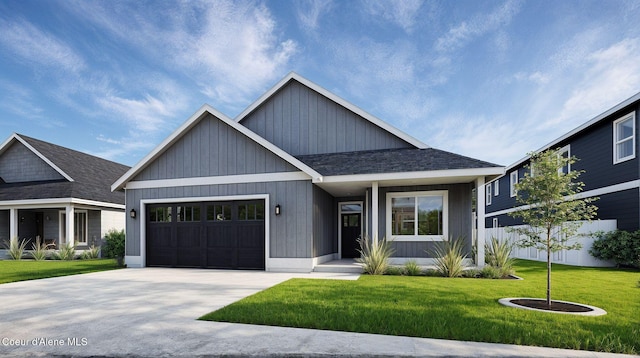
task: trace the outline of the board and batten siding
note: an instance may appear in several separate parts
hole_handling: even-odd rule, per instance
[[[382,149],[412,148],[412,145],[367,120],[333,101],[296,81],[292,80],[250,114],[243,118],[240,123],[292,155],[304,155]]]
[[[57,180],[64,179],[64,177],[39,157],[21,143],[16,141],[0,156],[0,177],[7,183],[27,182],[40,181]]]
[[[329,194],[322,189],[314,185],[313,188],[313,255],[316,257],[336,253],[338,252],[337,241],[337,205],[334,197]]]
[[[387,193],[415,192],[424,191],[440,191],[444,190],[448,191],[448,216],[449,238],[464,240],[464,251],[470,254],[472,245],[472,191],[474,186],[471,182],[466,184],[453,184],[421,186],[383,187],[379,189],[379,228],[380,238],[385,238],[386,234],[386,197]],[[411,242],[398,241],[391,244],[395,251],[393,257],[406,257],[425,258],[434,257],[427,252],[432,250],[434,243],[425,241]],[[369,189],[369,196],[368,205],[370,210],[371,202],[371,189]],[[371,219],[369,216],[367,225],[371,226]],[[387,239],[393,240],[393,237]]]
[[[209,114],[186,133],[132,180],[153,180],[213,176],[235,175],[265,173],[299,171],[295,167],[228,125]]]
[[[275,258],[311,258],[313,251],[312,243],[313,223],[313,185],[310,180],[298,181],[276,182],[177,187],[146,189],[127,189],[127,213],[133,208],[140,213],[140,201],[151,199],[196,198],[247,195],[268,194],[270,207],[265,209],[270,219],[270,246],[269,256]],[[126,247],[126,255],[135,256],[140,256],[140,221],[147,219],[142,217],[134,219],[127,216],[126,227],[127,234]],[[281,214],[275,217],[274,213],[276,204],[281,205]]]

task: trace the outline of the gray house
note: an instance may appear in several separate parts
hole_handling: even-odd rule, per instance
[[[70,149],[18,134],[12,134],[0,147],[0,242],[13,238],[29,241],[26,248],[31,249],[31,243],[38,236],[46,242],[58,246],[67,242],[82,250],[93,244],[99,245],[106,232],[111,228],[120,229],[124,228],[124,193],[110,191],[110,185],[127,171],[129,167]]]
[[[112,191],[126,189],[127,221],[126,261],[129,267],[158,266],[302,271],[311,272],[317,264],[337,259],[357,257],[357,238],[363,236],[375,240],[383,238],[393,239],[396,263],[411,259],[426,264],[432,261],[427,251],[434,243],[449,237],[463,238],[469,251],[476,231],[476,222],[484,223],[484,191],[475,188],[483,188],[485,182],[503,174],[504,167],[432,148],[371,115],[295,73],[291,73],[246,109],[234,120],[206,105],[201,108],[156,148],[112,185]],[[477,231],[479,262],[483,262],[484,230]]]

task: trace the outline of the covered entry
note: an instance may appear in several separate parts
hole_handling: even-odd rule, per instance
[[[218,268],[227,269],[265,269],[265,200],[155,204],[147,205],[146,226],[146,248],[147,266],[184,267]]]

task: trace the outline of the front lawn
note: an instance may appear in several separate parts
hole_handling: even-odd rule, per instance
[[[0,260],[0,283],[4,283],[45,278],[71,275],[85,273],[109,270],[120,268],[114,259],[97,259],[95,260],[85,260],[63,261],[47,260],[43,261],[23,260],[19,261],[7,260]]]
[[[636,286],[640,273],[636,271],[588,268],[554,265],[552,272],[552,298],[597,306],[606,310],[607,316],[587,317],[521,310],[500,305],[498,299],[508,297],[545,297],[546,283],[545,263],[519,260],[515,272],[525,280],[500,280],[427,277],[363,276],[357,281],[293,279],[201,317],[205,320],[383,334],[552,347],[634,354],[640,353],[640,289]]]

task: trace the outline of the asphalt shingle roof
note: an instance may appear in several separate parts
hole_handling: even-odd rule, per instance
[[[502,167],[499,165],[464,156],[432,148],[420,149],[410,148],[408,149],[396,149],[350,152],[333,153],[297,156],[295,157],[324,176],[343,175],[389,173],[424,171]]]
[[[60,146],[18,134],[25,141],[74,180],[73,182],[63,180],[17,183],[0,183],[0,201],[11,200],[58,198],[76,198],[118,204],[125,204],[124,191],[111,192],[111,184],[124,174],[130,168],[124,165]]]

